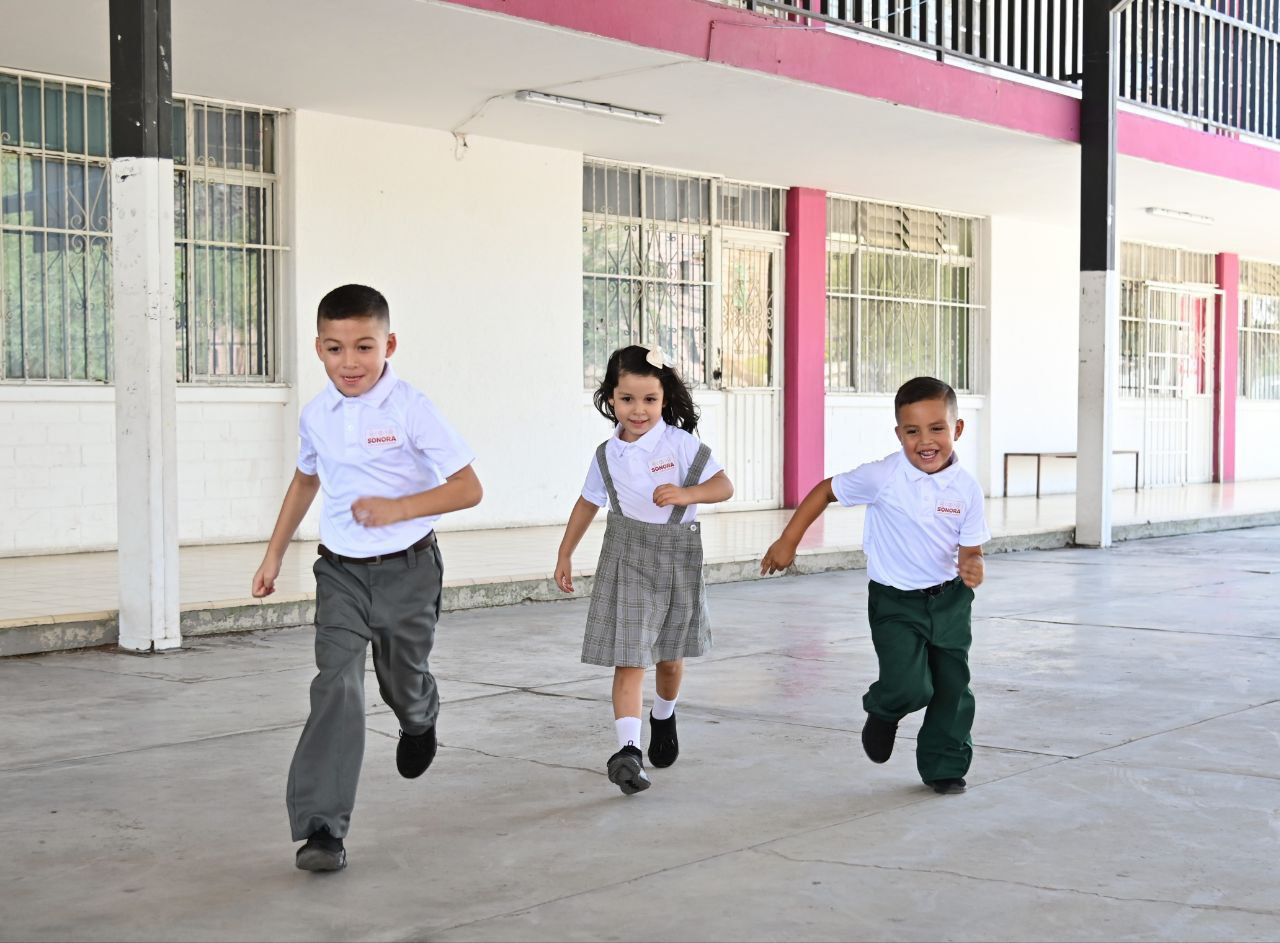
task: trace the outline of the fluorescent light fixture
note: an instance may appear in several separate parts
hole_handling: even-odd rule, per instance
[[[516,100],[536,104],[562,108],[585,113],[595,114],[658,125],[663,124],[664,116],[660,114],[631,109],[606,103],[589,101],[565,96],[529,90],[522,90],[515,93]]]
[[[1149,215],[1205,225],[1211,225],[1216,221],[1213,217],[1177,210],[1159,207],[1147,207],[1145,212]]]

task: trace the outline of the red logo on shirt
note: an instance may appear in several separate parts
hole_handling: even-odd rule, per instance
[[[674,460],[670,458],[662,458],[652,464],[650,470],[651,474],[657,474],[676,467]]]
[[[398,443],[398,438],[393,430],[377,430],[367,434],[366,439],[366,444],[370,446],[385,445],[392,445]]]
[[[941,514],[958,515],[962,514],[962,508],[954,505],[947,505],[939,504],[936,509],[936,512]]]

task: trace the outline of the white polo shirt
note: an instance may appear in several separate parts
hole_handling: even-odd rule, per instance
[[[300,448],[296,467],[305,474],[319,474],[322,494],[321,541],[333,551],[344,556],[363,557],[398,551],[412,545],[430,532],[439,515],[416,518],[382,527],[365,527],[354,520],[350,505],[360,497],[398,498],[435,488],[474,460],[474,454],[426,396],[396,376],[388,362],[382,376],[368,392],[356,397],[345,396],[331,383],[302,409],[299,425]]]
[[[625,442],[620,438],[622,427],[618,425],[606,446],[606,458],[624,517],[651,523],[668,523],[672,512],[671,507],[658,507],[652,500],[654,489],[663,484],[682,486],[702,442],[692,434],[668,425],[660,419],[656,425],[634,442]],[[581,496],[599,507],[609,507],[610,502],[601,472],[593,453]],[[702,484],[723,468],[711,455],[697,483]],[[686,523],[696,520],[697,506],[691,505],[686,510],[681,522]]]
[[[901,451],[833,477],[831,487],[840,505],[867,505],[863,544],[868,560],[868,574],[873,581],[903,590],[915,590],[940,584],[957,577],[957,547],[980,545],[991,538],[984,516],[982,487],[953,454],[948,467],[932,475],[915,468]]]

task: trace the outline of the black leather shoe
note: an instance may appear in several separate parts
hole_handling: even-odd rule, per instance
[[[633,745],[629,744],[610,757],[607,766],[609,780],[620,788],[624,795],[632,795],[649,788],[651,782],[644,770],[642,752]]]
[[[897,727],[897,722],[891,723],[868,713],[867,719],[861,732],[862,743],[867,756],[875,763],[884,763],[888,761],[893,750]]]
[[[433,726],[422,734],[410,735],[401,730],[396,755],[397,768],[402,777],[409,779],[417,778],[430,766],[437,752],[437,745],[435,727]]]
[[[676,760],[679,754],[679,749],[675,713],[665,720],[659,720],[650,715],[650,727],[651,731],[648,755],[651,764],[657,768],[665,768],[671,766]]]
[[[327,872],[340,871],[346,867],[347,858],[342,839],[332,836],[327,829],[322,827],[310,836],[303,847],[298,850],[296,857],[296,865],[298,869],[316,872]]]
[[[967,788],[965,779],[958,777],[942,779],[933,781],[927,783],[937,794],[955,794],[964,793]]]

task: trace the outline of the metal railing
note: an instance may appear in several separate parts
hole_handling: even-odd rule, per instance
[[[1116,25],[1120,96],[1128,101],[1192,120],[1206,128],[1280,140],[1280,0],[1135,0],[1119,13]],[[1084,0],[720,0],[724,3],[804,25],[827,24],[927,50],[937,56],[964,59],[1057,83],[1079,84],[1082,70],[1082,17]]]

